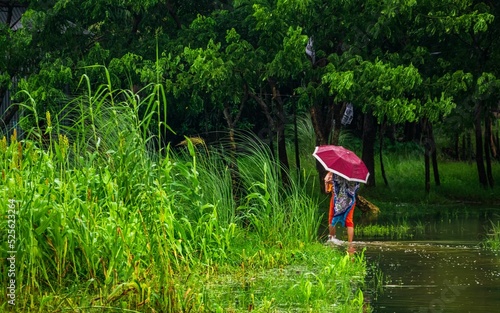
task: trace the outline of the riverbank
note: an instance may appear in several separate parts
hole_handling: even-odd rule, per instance
[[[385,203],[452,204],[481,205],[500,205],[500,163],[494,163],[492,168],[494,180],[498,183],[492,188],[484,188],[480,186],[475,163],[465,162],[455,162],[445,161],[439,162],[439,171],[440,183],[439,187],[433,179],[431,183],[430,193],[425,193],[423,158],[401,158],[394,156],[394,161],[385,163],[386,175],[389,185],[385,184],[378,165],[375,170],[376,180],[376,187],[364,187],[359,193],[379,206]]]

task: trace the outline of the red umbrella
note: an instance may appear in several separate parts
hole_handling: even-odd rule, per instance
[[[369,176],[369,172],[363,161],[353,152],[341,146],[329,145],[316,146],[313,156],[323,165],[325,169],[334,173],[350,181],[366,183]]]

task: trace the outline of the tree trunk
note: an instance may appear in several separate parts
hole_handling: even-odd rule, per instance
[[[365,113],[364,118],[363,130],[362,141],[362,159],[366,166],[370,174],[368,179],[367,186],[375,186],[376,183],[375,178],[374,150],[374,148],[376,137],[376,132],[375,119],[371,112],[371,111]]]
[[[131,45],[133,40],[138,33],[139,31],[139,26],[142,20],[143,20],[143,16],[139,14],[135,13],[133,15],[133,21],[130,35],[128,39],[128,46],[130,46]],[[127,7],[130,12],[133,12],[133,9],[131,7]]]
[[[334,119],[333,126],[333,133],[329,139],[329,144],[335,145],[339,145],[341,129],[341,123],[342,117],[346,108],[347,103],[343,103],[342,105],[337,104],[333,104],[333,121]]]
[[[324,101],[318,105],[314,105],[310,108],[310,112],[311,120],[315,134],[316,142],[316,146],[329,144],[329,137],[331,132],[333,128],[334,108],[333,103],[328,103]],[[320,190],[325,193],[323,186],[323,179],[326,173],[326,171],[319,161],[316,161],[316,167],[318,174],[318,178]]]
[[[493,131],[493,123],[494,122],[490,121],[491,129],[491,149],[492,157],[495,159],[497,159],[498,155],[499,143],[498,132],[496,135]]]
[[[473,155],[472,139],[471,136],[472,136],[471,132],[467,131],[466,134],[466,160],[469,162],[471,162],[474,156]]]
[[[264,100],[262,95],[258,95],[252,92],[248,93],[257,103],[261,108],[268,123],[268,127],[269,127],[271,133],[270,138],[271,136],[271,141],[273,140],[273,136],[272,133],[276,131],[276,128],[274,120],[272,117],[271,112],[265,100]]]
[[[403,136],[405,137],[401,138],[405,141],[410,141],[417,140],[421,136],[421,132],[420,125],[418,122],[406,122],[404,126],[404,132]]]
[[[484,147],[486,166],[486,171],[488,183],[489,187],[492,188],[494,187],[494,180],[492,172],[491,156],[492,150],[491,142],[492,138],[491,125],[492,127],[491,119],[489,115],[485,115],[485,135],[484,133],[485,140],[485,147]]]
[[[310,112],[311,120],[315,134],[316,140],[316,145],[325,145],[329,143],[329,136],[333,128],[334,108],[334,104],[327,104],[323,103],[319,105],[315,105],[310,108]]]
[[[290,169],[286,147],[286,138],[285,129],[286,119],[284,106],[284,102],[281,96],[280,92],[272,82],[271,84],[273,91],[273,98],[276,102],[277,116],[277,121],[276,125],[277,129],[278,145],[278,156],[279,160],[282,179],[286,186],[290,183],[289,178],[289,167]]]
[[[424,168],[425,174],[425,192],[428,194],[430,191],[430,158],[428,152],[424,153],[424,157],[425,169]]]
[[[276,133],[278,138],[278,163],[280,167],[281,178],[285,186],[289,185],[289,173],[288,175],[289,167],[288,158],[286,150],[285,131],[284,110],[281,98],[278,91],[273,86],[273,99],[276,99],[277,107],[277,113],[278,117],[276,121],[274,120],[270,109],[263,97],[254,93],[250,92],[250,96],[259,104],[268,122],[269,128],[271,131],[271,133]],[[271,135],[270,148],[274,156],[274,148],[272,144],[274,140]]]
[[[460,161],[459,141],[460,140],[459,135],[460,134],[456,134],[455,136],[454,134],[454,158],[459,161]]]
[[[432,125],[429,121],[428,124],[428,134],[430,141],[432,145],[431,154],[432,165],[435,184],[436,186],[440,186],[440,178],[437,159],[437,150],[434,138]]]
[[[495,135],[493,131],[493,124],[491,116],[488,116],[486,122],[489,125],[488,130],[489,134],[488,137],[490,138],[489,141],[489,150],[493,159],[496,158],[497,154],[497,145]]]
[[[433,146],[432,141],[430,140],[428,124],[428,120],[424,117],[421,122],[423,131],[422,136],[421,143],[423,143],[424,149],[424,186],[425,192],[427,195],[430,191],[430,156],[432,152]]]
[[[289,164],[287,152],[286,147],[286,142],[285,125],[279,122],[279,128],[277,129],[278,145],[278,156],[281,174],[281,178],[285,186],[287,186],[290,184],[289,169]]]
[[[500,149],[500,126],[497,127],[496,141],[496,145],[497,149]],[[496,158],[499,159],[500,159],[500,153],[497,153]],[[498,121],[496,122],[497,124],[498,126]]]
[[[437,158],[437,154],[436,150],[434,150],[431,155],[432,164],[433,168],[433,172],[435,184],[436,186],[440,186],[440,178],[438,164]]]
[[[294,103],[294,142],[295,154],[295,158],[297,174],[297,179],[300,179],[300,169],[301,167],[300,162],[299,145],[298,136],[297,117],[297,111],[296,109],[297,103]]]
[[[0,108],[1,108],[3,104],[3,100],[4,100],[6,94],[7,88],[1,87],[0,85]]]
[[[386,123],[384,119],[384,122],[380,125],[379,140],[379,157],[381,172],[384,182],[386,186],[389,186],[385,171],[385,169],[383,159],[383,145],[385,129]]]
[[[358,194],[356,196],[356,208],[359,208],[363,213],[367,213],[376,214],[380,213],[380,209],[375,205],[363,197]]]
[[[467,159],[466,148],[467,147],[466,142],[466,134],[463,134],[462,137],[462,141],[461,139],[462,144],[462,148],[460,154],[461,155],[460,159],[461,161],[465,161]]]
[[[478,101],[475,106],[474,113],[474,124],[476,147],[475,152],[477,152],[475,156],[478,174],[479,182],[481,186],[487,188],[488,184],[484,162],[483,148],[482,129],[482,106],[480,101]]]

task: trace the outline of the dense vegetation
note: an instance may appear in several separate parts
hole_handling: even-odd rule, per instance
[[[104,86],[72,101],[70,114],[76,120],[71,128],[53,122],[59,115],[44,114],[48,122],[47,130],[34,129],[29,137],[40,139],[19,141],[15,134],[0,141],[1,186],[2,212],[7,212],[12,202],[16,211],[15,280],[17,288],[15,306],[11,306],[4,294],[2,309],[15,309],[19,311],[99,311],[120,310],[170,312],[282,312],[298,311],[331,312],[362,312],[369,310],[362,293],[367,266],[361,249],[353,256],[317,243],[323,232],[325,197],[316,189],[315,166],[309,151],[303,151],[301,172],[292,171],[288,185],[284,185],[277,166],[266,144],[248,135],[239,135],[238,166],[245,196],[239,200],[234,197],[230,172],[232,157],[226,154],[227,146],[209,146],[198,139],[187,138],[183,146],[165,148],[161,153],[157,152],[147,119],[139,119],[138,110],[143,104],[123,91]],[[384,194],[384,186],[362,189],[363,195],[368,195],[386,211],[395,203],[410,202],[442,203],[446,196],[435,197],[421,192],[422,198],[416,199],[410,182],[422,172],[421,156],[406,155],[400,150],[398,159],[388,163],[388,174],[400,171],[398,184],[408,187],[391,192],[396,198]],[[498,192],[487,195],[480,188],[469,191],[475,201],[498,201]],[[313,145],[311,127],[302,127],[299,134],[301,145]],[[3,240],[2,252],[7,258],[11,255],[7,240]],[[9,266],[2,266],[2,281],[9,281]],[[34,101],[29,108],[36,117],[42,115]],[[391,236],[404,232],[404,225],[395,225]],[[347,132],[339,138],[342,143],[354,142]],[[495,234],[487,244],[494,249],[497,241]],[[455,190],[468,190],[458,183]],[[2,228],[7,229],[9,221],[3,221]],[[459,176],[450,171],[450,176],[459,180]],[[360,235],[371,229],[360,228]],[[159,95],[153,93],[145,102]],[[305,125],[310,119],[300,119]]]
[[[495,1],[461,0],[432,1],[428,0],[383,1],[339,0],[326,1],[286,0],[182,1],[178,0],[118,1],[86,0],[75,5],[65,0],[38,1],[20,0],[1,3],[7,13],[17,8],[24,10],[19,28],[13,15],[7,14],[0,33],[0,52],[7,57],[0,60],[0,108],[5,132],[21,120],[19,132],[35,127],[47,127],[43,114],[36,120],[17,103],[28,100],[16,90],[26,89],[42,111],[58,112],[67,102],[68,97],[79,93],[79,77],[85,74],[95,83],[104,80],[104,72],[95,64],[107,66],[114,87],[131,90],[140,97],[146,97],[158,83],[162,86],[169,111],[164,105],[151,118],[162,131],[157,146],[181,142],[184,136],[202,136],[206,141],[220,140],[228,131],[230,141],[235,130],[246,129],[271,142],[277,151],[276,156],[286,170],[290,165],[285,145],[293,137],[284,130],[296,115],[309,112],[316,144],[338,143],[343,112],[348,102],[354,105],[355,119],[350,127],[362,140],[362,157],[371,172],[375,174],[375,141],[387,136],[397,141],[414,141],[423,146],[425,170],[422,188],[431,191],[431,164],[435,181],[439,183],[438,153],[443,150],[454,159],[469,157],[475,162],[479,185],[491,188],[494,184],[491,166],[499,147],[498,129],[494,130],[498,114],[499,73],[499,6]],[[437,126],[449,139],[444,146],[434,138]],[[14,101],[2,101],[9,88]],[[375,185],[377,175],[372,175],[368,185]]]
[[[2,122],[0,149],[0,195],[3,229],[14,229],[15,241],[10,247],[11,232],[2,232],[2,281],[11,284],[11,266],[15,266],[15,306],[9,305],[9,293],[0,295],[1,310],[35,311],[248,312],[332,312],[361,312],[369,310],[361,292],[367,267],[361,250],[353,256],[317,243],[324,230],[325,195],[320,192],[323,171],[310,156],[316,144],[341,144],[359,153],[372,173],[369,183],[361,188],[361,194],[386,211],[403,202],[434,205],[464,202],[498,204],[500,200],[498,154],[500,128],[498,124],[500,6],[493,1],[458,0],[434,1],[287,0],[183,1],[178,0],[118,1],[85,0],[76,5],[66,0],[38,1],[0,1],[1,8],[22,9],[22,27],[15,27],[9,12],[0,32],[0,111]],[[354,105],[354,121],[346,126],[340,122],[349,102]],[[499,227],[495,224],[486,245],[497,250]],[[405,232],[404,225],[396,225],[392,232]]]
[[[52,122],[53,116],[46,112],[48,127],[39,141],[29,140],[20,141],[13,135],[0,141],[1,187],[2,213],[11,217],[1,222],[3,229],[8,229],[10,222],[14,223],[13,247],[2,239],[2,257],[5,261],[0,271],[3,282],[14,282],[15,290],[1,296],[2,310],[53,312],[69,310],[83,312],[118,310],[149,312],[244,312],[301,311],[330,312],[332,307],[344,312],[361,312],[364,305],[361,290],[365,273],[363,254],[352,256],[317,243],[320,220],[317,200],[307,187],[308,175],[295,179],[285,188],[280,182],[279,174],[266,145],[256,139],[244,138],[246,148],[238,153],[240,173],[246,194],[240,205],[235,206],[228,163],[232,160],[224,155],[224,147],[195,146],[191,140],[177,149],[167,147],[160,153],[150,146],[151,138],[146,124],[138,118],[139,103],[133,104],[134,96],[120,101],[108,101],[128,93],[105,86],[73,101],[75,124],[70,129]],[[11,266],[7,259],[14,256],[15,276],[9,275]],[[36,103],[32,103],[32,114],[39,116]],[[7,231],[1,235],[7,239]]]

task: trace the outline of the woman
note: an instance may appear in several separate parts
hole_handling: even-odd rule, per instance
[[[354,235],[354,226],[353,217],[356,200],[356,194],[360,184],[359,182],[351,182],[338,175],[328,171],[324,179],[326,192],[332,192],[332,195],[330,203],[329,218],[329,230],[328,243],[341,244],[341,240],[336,239],[336,225],[339,221],[343,226],[347,228],[348,243],[352,243]]]

